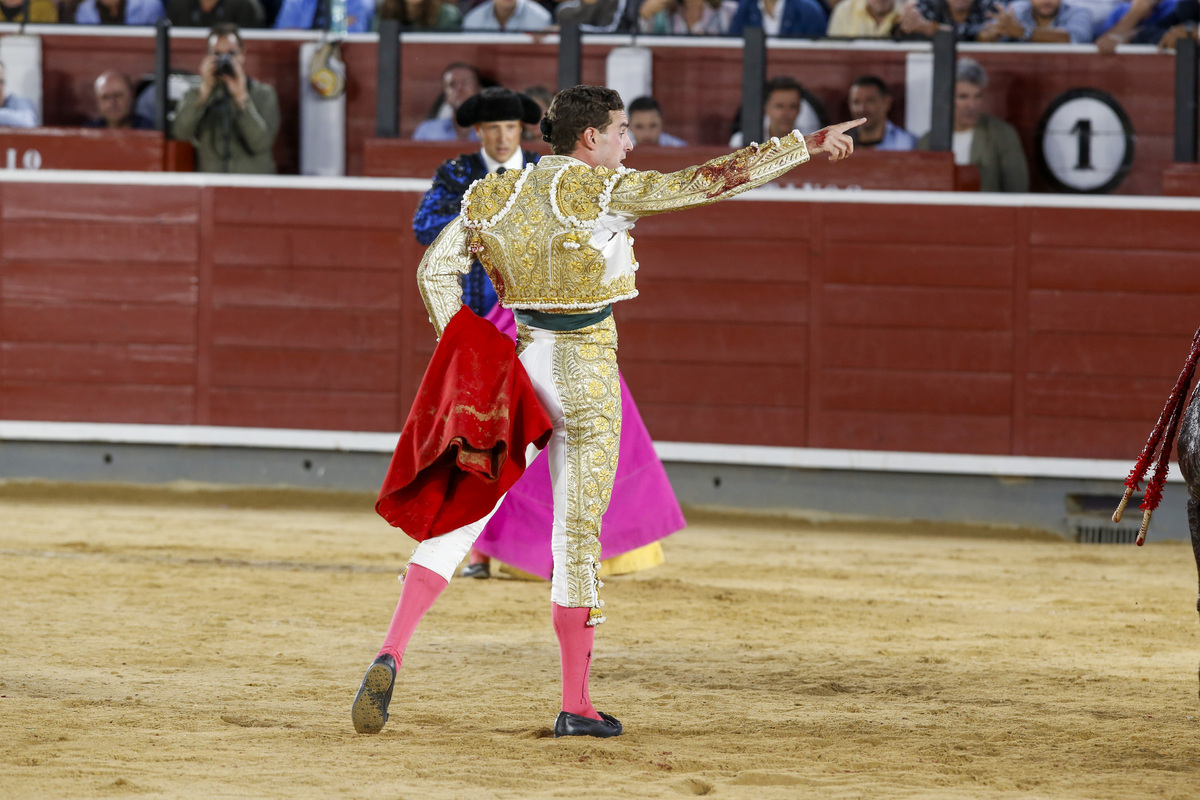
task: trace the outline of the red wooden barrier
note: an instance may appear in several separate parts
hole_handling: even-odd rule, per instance
[[[0,132],[0,167],[11,169],[173,171],[190,171],[194,170],[192,145],[185,142],[165,141],[161,134],[153,131],[115,130],[87,128],[44,128],[28,129],[2,128]]]
[[[617,305],[623,368],[652,434],[659,440],[1121,459],[1140,448],[1191,340],[1200,285],[1194,265],[1195,202],[1160,208],[1080,207],[937,204],[922,196],[804,197],[741,201],[643,220],[637,230],[640,298]],[[419,192],[352,188],[303,188],[278,179],[261,185],[70,185],[3,179],[0,193],[0,418],[281,427],[389,431],[400,428],[435,341],[413,279],[421,252],[408,227]]]
[[[1170,166],[1163,171],[1163,194],[1167,196],[1190,197],[1200,197],[1200,164],[1190,163],[1181,163]]]

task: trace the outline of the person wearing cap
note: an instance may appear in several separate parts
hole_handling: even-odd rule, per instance
[[[447,223],[459,214],[462,197],[472,183],[488,174],[524,168],[525,164],[538,162],[539,153],[519,147],[526,124],[537,125],[543,114],[541,106],[528,96],[502,87],[490,87],[464,100],[454,115],[458,128],[470,128],[482,147],[478,152],[459,156],[443,163],[434,174],[431,188],[423,197],[414,215],[413,228],[419,242],[426,246],[432,243]],[[484,317],[497,310],[497,297],[491,282],[481,265],[475,261],[469,274],[461,277],[464,304],[478,315]],[[473,547],[462,577],[490,578],[490,556]],[[503,330],[516,329],[509,312],[500,309],[493,321]]]
[[[617,370],[617,334],[612,305],[638,295],[632,229],[640,217],[715,203],[769,182],[821,152],[838,161],[854,151],[847,131],[865,119],[830,126],[805,137],[797,131],[670,174],[624,168],[621,164],[632,147],[624,103],[616,90],[595,86],[576,86],[559,92],[539,126],[553,153],[522,170],[490,175],[470,185],[457,215],[426,251],[417,270],[418,286],[439,342],[421,385],[430,403],[414,403],[405,431],[437,429],[437,447],[424,447],[402,434],[391,467],[411,465],[408,483],[386,480],[375,510],[420,541],[406,569],[401,595],[383,645],[364,675],[350,713],[357,733],[375,734],[383,729],[407,644],[494,512],[505,504],[506,481],[490,479],[515,460],[522,469],[527,447],[544,448],[553,480],[551,617],[559,646],[562,694],[553,736],[621,736],[623,724],[593,706],[588,689],[595,627],[606,620],[600,580],[602,520],[613,493],[623,429],[623,406]],[[518,348],[490,359],[496,332],[463,307],[459,276],[469,273],[473,257],[492,275],[502,305],[513,309],[518,323]],[[522,428],[500,431],[501,436],[460,438],[499,417]],[[534,393],[546,417],[525,423],[527,388]],[[444,520],[445,524],[405,529],[407,521]]]
[[[542,115],[541,108],[530,97],[502,87],[489,87],[463,101],[455,112],[455,122],[459,127],[472,129],[481,146],[478,151],[447,160],[435,172],[430,190],[425,193],[414,215],[413,227],[417,240],[424,246],[431,244],[449,221],[459,214],[462,196],[473,182],[491,173],[524,168],[527,163],[537,163],[539,153],[520,148],[523,123],[538,124]],[[464,303],[480,316],[485,316],[497,303],[496,293],[482,267],[476,261],[470,273],[462,278]]]

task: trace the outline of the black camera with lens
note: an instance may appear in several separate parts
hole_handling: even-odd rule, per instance
[[[220,53],[215,56],[214,67],[214,75],[219,76],[226,75],[232,77],[236,76],[236,71],[233,64],[234,55],[231,53]]]

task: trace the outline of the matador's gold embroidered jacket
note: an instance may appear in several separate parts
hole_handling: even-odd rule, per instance
[[[427,250],[417,271],[420,290],[438,336],[461,306],[459,275],[469,272],[472,257],[478,258],[490,276],[502,306],[555,313],[581,313],[637,296],[635,281],[637,265],[629,232],[639,217],[715,203],[766,183],[810,159],[801,134],[795,131],[786,137],[747,147],[697,166],[672,173],[591,167],[570,156],[548,156],[522,170],[490,175],[474,183],[463,198],[462,210]]]

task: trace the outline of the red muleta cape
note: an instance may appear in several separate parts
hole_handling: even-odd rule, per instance
[[[464,306],[447,325],[424,375],[392,459],[375,507],[379,515],[419,542],[481,519],[525,471],[525,446],[532,441],[544,448],[552,430],[551,421],[538,401],[530,379],[517,358],[512,340]]]

